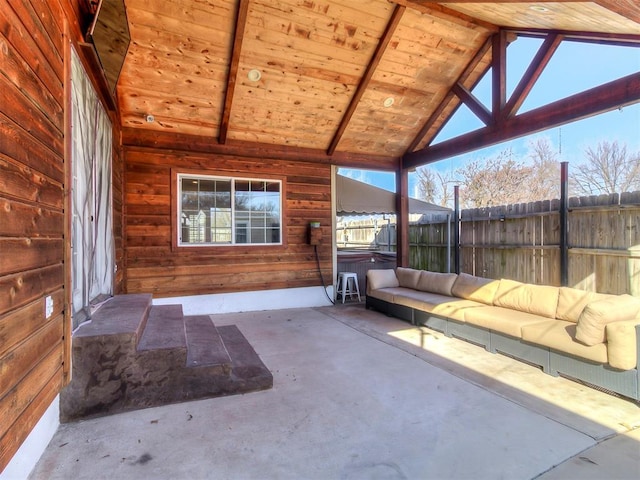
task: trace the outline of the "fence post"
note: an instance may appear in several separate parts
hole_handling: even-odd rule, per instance
[[[568,196],[568,162],[561,162],[561,181],[560,204],[559,218],[560,222],[560,280],[561,286],[568,286],[569,281],[568,278]]]

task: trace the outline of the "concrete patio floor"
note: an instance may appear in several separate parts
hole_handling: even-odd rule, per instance
[[[360,304],[333,307],[212,315],[216,325],[236,324],[274,375],[274,389],[255,393],[169,405],[62,425],[29,478],[34,479],[276,479],[589,479],[640,478],[640,406],[564,379],[544,375],[540,370],[500,355],[493,355],[476,346],[364,309]]]

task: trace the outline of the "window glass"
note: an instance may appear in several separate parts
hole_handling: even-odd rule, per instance
[[[178,179],[180,204],[179,209],[180,224],[179,245],[255,244],[281,244],[281,182],[275,181],[255,180],[179,175]]]

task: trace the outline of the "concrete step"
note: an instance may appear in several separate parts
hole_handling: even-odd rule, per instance
[[[217,329],[209,316],[204,315],[184,317],[185,328],[187,344],[187,367],[197,367],[219,365],[228,373],[231,369],[231,359]]]
[[[273,387],[273,377],[270,371],[264,364],[249,342],[235,325],[224,326],[218,327],[218,331],[231,358],[232,369],[231,372],[231,380],[233,387],[234,393],[240,393],[267,389]]]
[[[156,305],[151,308],[147,322],[146,327],[138,344],[138,350],[141,351],[175,349],[186,349],[187,345],[186,338],[183,311],[181,305]]]
[[[92,316],[90,321],[82,324],[74,333],[74,339],[81,339],[87,337],[101,337],[118,336],[122,338],[131,337],[136,346],[147,323],[152,303],[152,294],[132,294],[114,296],[105,302]]]
[[[273,377],[241,332],[233,325],[216,328],[208,315],[184,316],[181,305],[151,305],[151,295],[124,295],[115,297],[98,310],[92,323],[73,333],[73,370],[72,381],[61,393],[61,421],[67,421],[190,400],[242,393],[273,387]]]

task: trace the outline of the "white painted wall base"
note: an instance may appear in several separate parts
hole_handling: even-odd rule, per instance
[[[0,475],[0,480],[26,480],[48,445],[60,425],[59,418],[59,396],[57,396],[21,446],[10,462]]]
[[[332,305],[325,294],[323,287],[316,287],[295,288],[245,292],[228,293],[162,298],[152,300],[154,305],[182,304],[184,315],[193,315],[227,313],[295,308],[305,308]],[[331,286],[326,288],[328,296],[333,299],[333,287]]]

